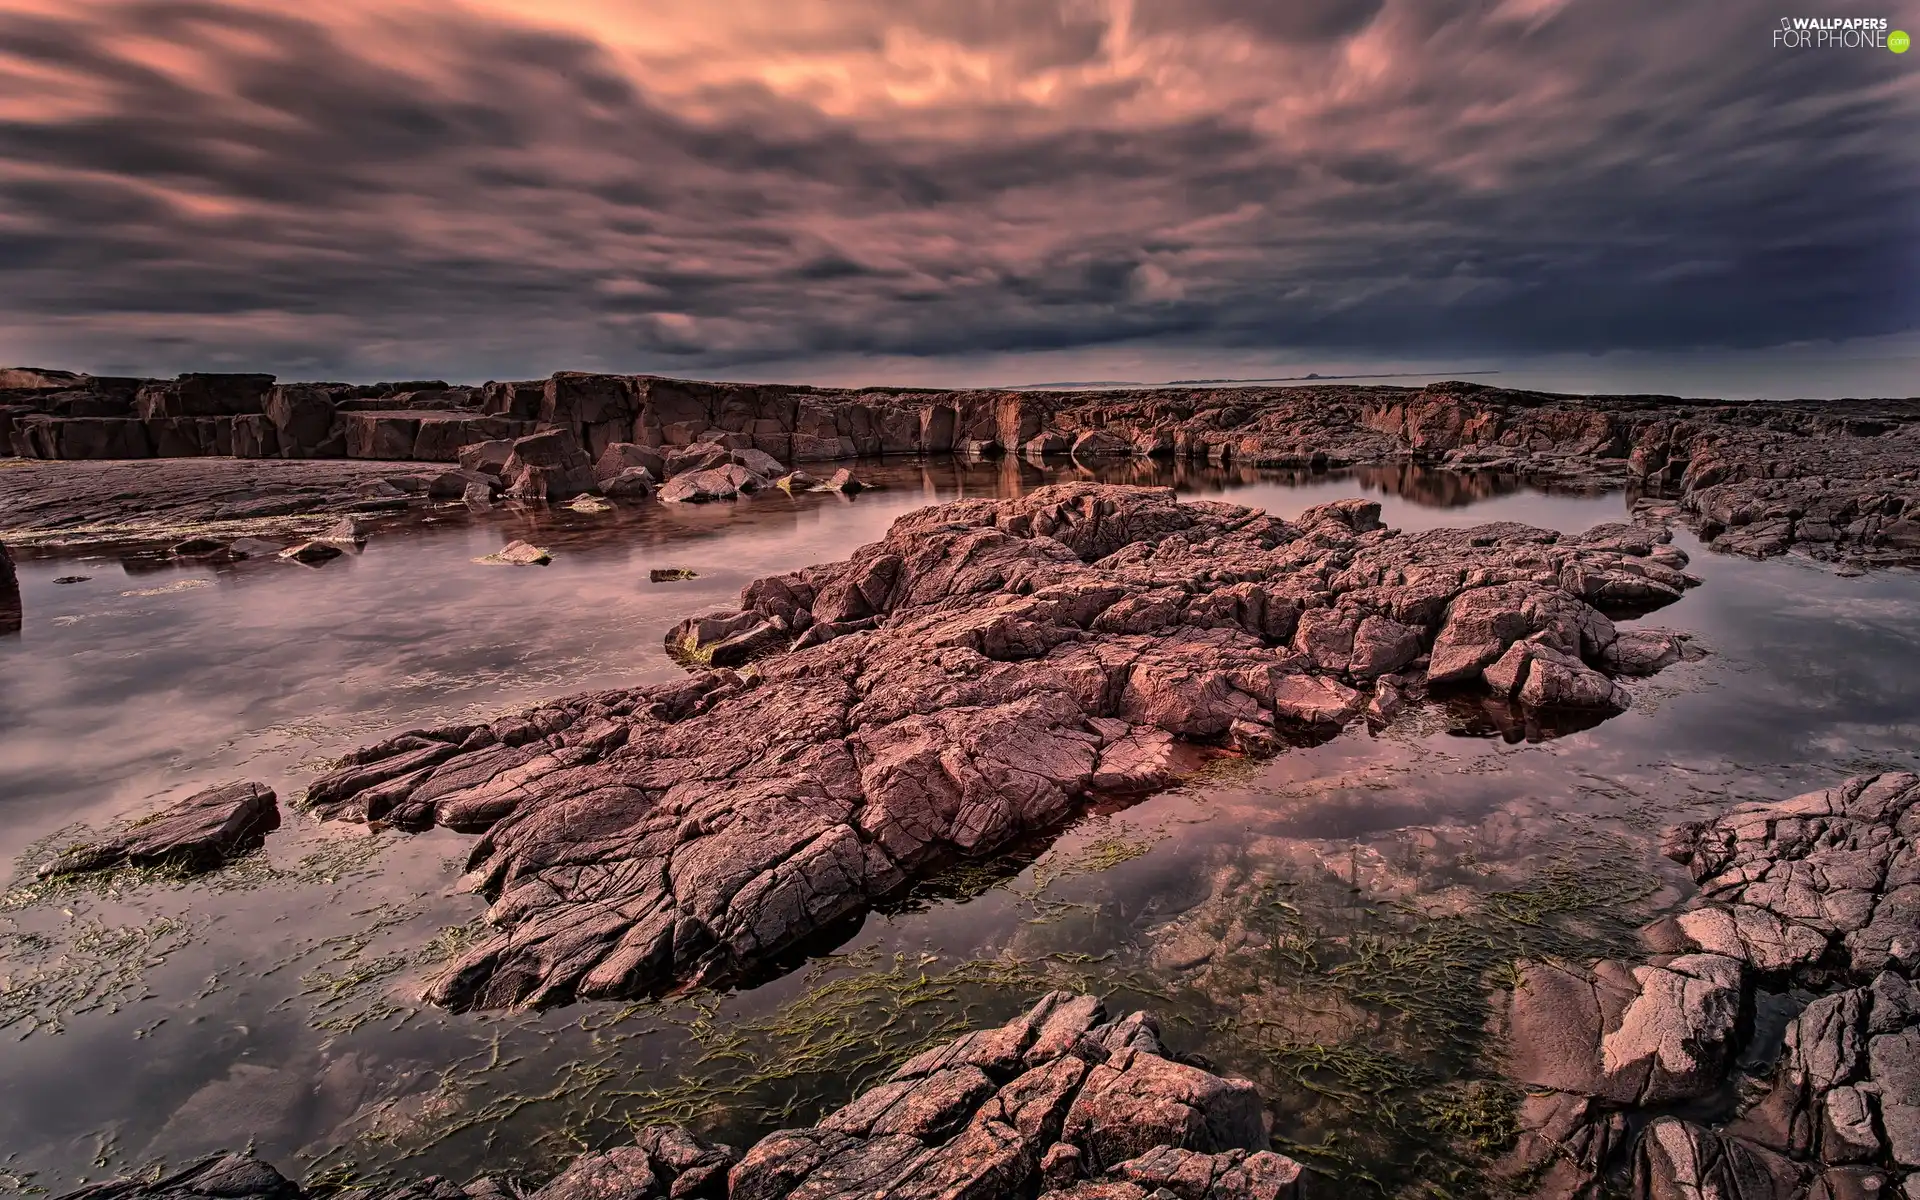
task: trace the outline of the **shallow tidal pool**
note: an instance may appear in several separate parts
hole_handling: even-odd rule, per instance
[[[1159,1013],[1170,1045],[1257,1081],[1274,1109],[1276,1142],[1322,1171],[1395,1195],[1481,1194],[1478,1172],[1511,1130],[1512,1104],[1488,1027],[1516,957],[1603,954],[1688,891],[1684,875],[1656,853],[1663,828],[1743,800],[1788,796],[1859,771],[1920,766],[1920,578],[1907,571],[1847,577],[1797,557],[1755,563],[1710,553],[1677,532],[1705,584],[1641,623],[1695,633],[1711,656],[1635,682],[1630,712],[1578,732],[1514,726],[1469,703],[1435,703],[1259,764],[1224,761],[1181,788],[1122,809],[1089,811],[1054,836],[948,871],[737,988],[632,1005],[580,1004],[536,1014],[449,1014],[414,1003],[420,984],[475,932],[484,901],[454,889],[472,839],[444,831],[410,835],[315,822],[294,803],[331,758],[399,729],[515,710],[549,697],[672,678],[662,636],[687,613],[728,603],[753,578],[847,555],[909,509],[957,497],[1004,496],[1087,473],[1069,466],[944,461],[854,465],[881,488],[855,497],[762,495],[736,504],[434,514],[375,526],[364,550],[314,569],[273,561],[207,566],[136,551],[24,558],[25,629],[0,643],[0,855],[15,864],[0,916],[0,1187],[57,1191],[143,1163],[245,1145],[308,1182],[509,1172],[538,1177],[652,1119],[683,1119],[738,1145],[836,1106],[921,1044],[1009,1015],[1049,987],[1077,987]],[[1265,508],[1283,516],[1356,493],[1380,499],[1387,523],[1413,529],[1511,519],[1571,531],[1627,516],[1625,494],[1549,495],[1505,479],[1394,468],[1324,476],[1125,464],[1102,475]],[[31,870],[81,825],[104,829],[213,784],[243,777],[277,789],[285,823],[254,856],[193,882],[143,872],[50,887]],[[521,537],[554,551],[546,568],[491,567],[474,561]],[[678,568],[695,578],[653,583],[651,572]]]

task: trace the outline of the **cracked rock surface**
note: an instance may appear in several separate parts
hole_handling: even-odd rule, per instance
[[[1532,1090],[1521,1110],[1522,1136],[1509,1164],[1538,1178],[1540,1196],[1599,1196],[1609,1165],[1630,1152],[1632,1194],[1645,1200],[1787,1200],[1920,1195],[1920,995],[1909,981],[1920,960],[1920,864],[1913,838],[1920,832],[1920,776],[1886,772],[1781,801],[1746,805],[1669,832],[1665,852],[1689,868],[1701,890],[1692,907],[1643,931],[1652,954],[1644,963],[1525,963],[1506,1013],[1509,1071]],[[1776,1061],[1723,1121],[1673,1109],[1687,1101],[1725,1110],[1738,1056],[1752,1037],[1756,993],[1762,988],[1799,999]],[[1636,1140],[1626,1134],[1633,1114],[1653,1116]]]
[[[1599,606],[1643,610],[1678,599],[1690,578],[1653,558],[1660,530],[1612,524],[1573,538],[1513,523],[1405,535],[1380,527],[1377,504],[1356,499],[1313,508],[1291,523],[1239,505],[1178,502],[1171,490],[1069,483],[1006,501],[965,501],[914,511],[848,560],[749,583],[737,611],[691,618],[667,636],[668,648],[696,670],[682,681],[564,699],[507,720],[408,732],[350,755],[309,789],[306,801],[326,817],[479,833],[466,882],[490,898],[495,934],[467,951],[429,990],[432,1001],[462,1009],[641,994],[736,973],[958,857],[986,854],[1022,834],[1055,826],[1091,795],[1153,791],[1183,776],[1208,753],[1275,754],[1291,740],[1327,736],[1361,713],[1383,670],[1416,680],[1427,663],[1443,663],[1455,686],[1474,687],[1515,642],[1526,641],[1594,697],[1616,690],[1600,665],[1619,632]]]
[[[37,869],[41,878],[128,866],[168,865],[198,871],[215,869],[234,856],[254,848],[281,823],[275,792],[259,783],[235,782],[201,791],[109,838],[67,849]]]
[[[890,1078],[809,1128],[772,1133],[743,1155],[672,1125],[642,1129],[631,1144],[582,1155],[539,1190],[485,1177],[463,1186],[435,1177],[378,1193],[372,1200],[870,1200],[986,1200],[1039,1193],[1054,1200],[1144,1200],[1171,1195],[1181,1200],[1300,1200],[1301,1164],[1269,1149],[1268,1117],[1252,1084],[1177,1061],[1162,1047],[1155,1018],[1141,1011],[1112,1020],[1096,997],[1055,991],[1002,1027],[975,1031],[908,1060]],[[128,1178],[90,1186],[62,1200],[298,1200],[302,1192],[265,1162],[243,1155],[211,1158],[159,1180]]]

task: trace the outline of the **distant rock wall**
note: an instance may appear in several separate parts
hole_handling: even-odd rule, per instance
[[[797,385],[712,383],[646,376],[559,372],[547,380],[491,382],[476,388],[423,380],[376,384],[278,383],[266,375],[189,374],[167,382],[20,369],[0,372],[0,449],[41,460],[213,456],[457,462],[464,446],[566,430],[591,461],[618,444],[663,450],[710,443],[791,464],[883,455],[976,454],[1070,454],[1079,460],[1159,455],[1269,468],[1320,469],[1395,462],[1507,471],[1535,480],[1640,485],[1668,496],[1716,547],[1761,558],[1798,546],[1818,556],[1905,563],[1920,557],[1920,401],[1854,401],[1733,404],[1652,396],[1559,396],[1454,382],[1423,387],[1167,388],[1118,391],[839,390]]]

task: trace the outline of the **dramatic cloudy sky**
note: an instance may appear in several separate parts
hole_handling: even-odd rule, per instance
[[[298,376],[534,376],[565,365],[727,376],[881,380],[1127,378],[1429,364],[1746,364],[1870,361],[1920,382],[1920,52],[1773,49],[1779,0],[777,0],[108,0],[0,0],[0,359],[143,373],[242,365]],[[1866,12],[1920,33],[1920,7],[1909,11]]]

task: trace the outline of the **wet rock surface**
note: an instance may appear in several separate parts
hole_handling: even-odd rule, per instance
[[[812,1127],[771,1133],[743,1154],[671,1124],[641,1129],[631,1143],[580,1156],[537,1191],[514,1181],[484,1177],[462,1186],[438,1177],[369,1193],[383,1200],[783,1200],[990,1198],[1036,1194],[1092,1200],[1137,1200],[1170,1194],[1184,1200],[1298,1200],[1304,1171],[1299,1163],[1269,1149],[1268,1117],[1252,1084],[1177,1061],[1161,1044],[1155,1019],[1142,1011],[1112,1020],[1095,997],[1055,991],[1002,1027],[979,1030],[914,1056],[883,1082]],[[218,1196],[227,1200],[296,1200],[303,1193],[265,1161],[238,1154],[211,1157],[169,1176],[119,1179],[81,1189],[63,1200],[180,1200]]]
[[[738,611],[688,619],[666,641],[693,672],[684,681],[570,698],[503,721],[412,731],[354,753],[308,790],[307,802],[328,818],[480,833],[465,884],[489,897],[495,933],[466,952],[429,988],[430,999],[455,1008],[531,1005],[630,995],[733,976],[953,860],[987,854],[1025,833],[1053,828],[1093,796],[1158,790],[1221,752],[1262,756],[1329,735],[1360,714],[1383,664],[1447,660],[1453,687],[1475,688],[1512,643],[1527,640],[1592,674],[1618,630],[1591,601],[1629,595],[1644,606],[1677,599],[1688,580],[1649,557],[1660,531],[1607,525],[1575,538],[1510,523],[1403,536],[1379,526],[1377,504],[1355,500],[1312,508],[1294,523],[1227,503],[1178,503],[1171,490],[1071,483],[1007,501],[967,501],[915,511],[846,561],[749,583]]]
[[[1525,963],[1505,1017],[1510,1071],[1531,1089],[1510,1167],[1543,1180],[1540,1195],[1598,1195],[1608,1171],[1630,1156],[1632,1195],[1652,1200],[1714,1196],[1734,1200],[1907,1195],[1919,1188],[1920,1106],[1920,996],[1909,980],[1920,959],[1920,863],[1913,837],[1920,829],[1920,776],[1893,773],[1861,777],[1781,802],[1748,805],[1671,831],[1664,849],[1690,869],[1701,890],[1695,905],[1644,930],[1652,955],[1643,963]],[[1736,1088],[1737,1057],[1753,1036],[1756,998],[1760,992],[1796,1001],[1776,1062],[1762,1062],[1746,1088]],[[1625,1134],[1641,1114],[1654,1116],[1635,1140]]]
[[[194,871],[214,869],[238,854],[256,847],[281,821],[274,791],[252,782],[237,782],[201,791],[112,837],[67,849],[37,869],[42,878],[108,869],[125,865],[142,866],[165,865]]]

